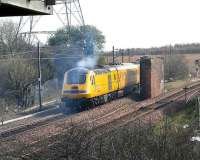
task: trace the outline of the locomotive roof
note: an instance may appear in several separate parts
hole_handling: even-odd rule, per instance
[[[110,72],[109,71],[117,70],[115,69],[119,70],[128,69],[137,68],[139,64],[129,63],[121,63],[123,64],[109,65],[101,66],[97,66],[97,68],[93,69],[94,72],[98,74]]]
[[[99,65],[94,67],[96,68],[94,68],[78,67],[70,69],[68,72],[70,71],[79,70],[83,72],[93,71],[97,74],[107,73],[108,72],[113,71],[117,69],[118,70],[130,69],[137,68],[139,64],[133,63],[120,63],[122,64],[108,65],[101,66]]]

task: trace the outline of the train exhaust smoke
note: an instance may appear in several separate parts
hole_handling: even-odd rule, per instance
[[[77,63],[77,67],[93,68],[97,65],[97,62],[98,58],[96,57],[88,57],[84,58],[78,62]]]

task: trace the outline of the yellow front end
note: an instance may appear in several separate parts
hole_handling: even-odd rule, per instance
[[[62,97],[70,98],[71,99],[75,99],[86,98],[88,97],[88,93],[89,91],[87,87],[87,84],[81,84],[83,85],[78,84],[72,85],[65,84],[63,87],[63,90]]]
[[[90,94],[89,71],[85,69],[79,68],[71,70],[67,72],[66,72],[63,84],[62,97],[63,101],[65,98],[66,100],[69,99],[86,99],[88,98]]]

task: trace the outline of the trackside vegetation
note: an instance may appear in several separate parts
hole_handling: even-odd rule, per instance
[[[171,160],[187,160],[189,159],[194,160],[198,160],[200,157],[199,146],[200,148],[200,143],[196,141],[191,141],[192,136],[197,136],[198,127],[197,118],[197,114],[196,101],[194,100],[187,105],[185,109],[175,114],[173,114],[163,118],[161,122],[155,124],[151,122],[143,124],[141,120],[133,124],[116,129],[111,132],[102,131],[102,134],[98,135],[90,132],[89,126],[81,127],[83,128],[73,126],[65,135],[61,135],[55,138],[63,142],[57,145],[56,145],[41,155],[31,155],[36,159],[52,159],[81,160],[97,159],[100,160]]]

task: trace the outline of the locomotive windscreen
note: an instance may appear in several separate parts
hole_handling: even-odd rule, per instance
[[[67,79],[66,83],[69,84],[84,84],[86,81],[86,77],[87,71],[85,70],[79,69],[75,69],[77,70],[72,70],[67,73]]]

